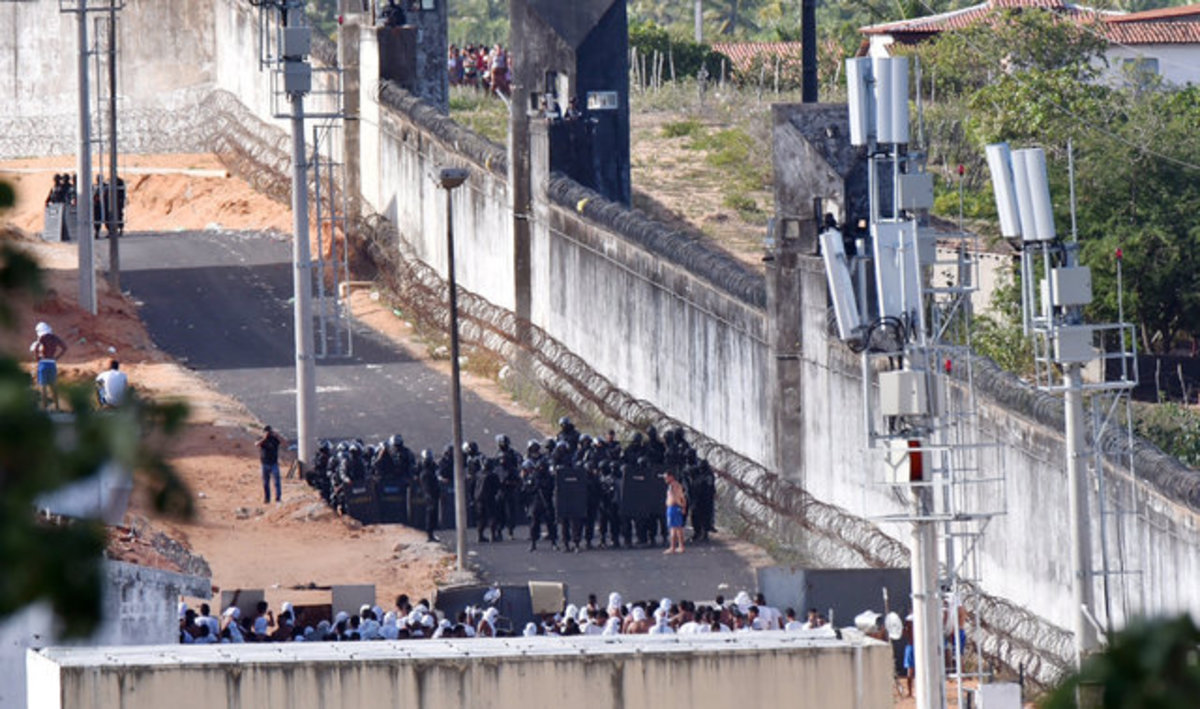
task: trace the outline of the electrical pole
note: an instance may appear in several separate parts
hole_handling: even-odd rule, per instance
[[[937,581],[938,576],[937,544],[935,523],[927,519],[933,512],[933,493],[931,487],[913,486],[915,520],[912,524],[912,539],[911,574],[913,609],[913,635],[915,662],[916,709],[941,709],[945,706],[944,687],[944,665],[941,653],[942,638],[941,605]]]
[[[466,487],[463,452],[460,370],[460,348],[458,332],[457,292],[452,204],[452,191],[466,180],[469,174],[464,168],[445,168],[438,173],[439,184],[446,192],[447,248],[447,269],[448,275],[451,353],[451,371],[452,436],[453,441],[456,559],[456,569],[461,571],[466,569],[466,530],[467,524]]]
[[[802,0],[802,102],[807,103],[818,103],[818,65],[816,17],[815,10],[816,0]]]
[[[116,0],[109,0],[109,40],[108,57],[110,113],[109,122],[110,151],[108,203],[107,208],[108,221],[109,259],[108,282],[113,293],[120,293],[119,232],[118,211],[119,197],[117,186],[118,182],[117,108],[117,43]]]
[[[311,293],[312,287],[307,188],[307,173],[303,97],[311,88],[311,73],[308,82],[299,79],[293,86],[289,77],[312,72],[301,53],[291,54],[285,50],[283,61],[285,84],[292,106],[291,120],[293,177],[292,184],[292,204],[294,229],[293,260],[296,402],[297,436],[297,457],[302,470],[313,461],[313,435],[314,407],[316,400],[315,367],[313,348]],[[281,12],[301,15],[289,27],[300,27],[303,23],[302,6],[293,7],[289,5]]]
[[[703,0],[694,0],[694,39],[697,44],[703,42]]]
[[[78,0],[78,60],[79,146],[77,158],[76,187],[79,291],[79,306],[93,315],[97,314],[97,300],[94,265],[91,184],[91,136],[89,94],[87,21],[87,0]]]

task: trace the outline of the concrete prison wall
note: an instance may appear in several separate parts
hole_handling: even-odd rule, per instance
[[[209,103],[214,90],[228,90],[257,117],[287,131],[287,123],[272,116],[273,105],[286,111],[290,105],[282,98],[273,104],[269,72],[259,69],[258,9],[240,0],[191,0],[167,3],[156,0],[127,0],[118,15],[118,147],[123,153],[200,152],[210,150],[212,109]],[[5,111],[0,116],[0,159],[75,154],[78,142],[77,23],[75,14],[59,12],[59,0],[31,0],[0,3],[0,95],[6,97]],[[305,101],[309,112],[326,111],[332,106],[330,95],[339,77],[329,70],[337,56],[328,38],[313,36],[314,94]],[[90,60],[92,114],[96,117],[96,61]],[[93,122],[93,137],[107,132],[107,125]],[[95,27],[89,24],[89,43],[95,42]]]
[[[340,706],[368,709],[397,707],[486,707],[490,709],[556,709],[563,707],[634,709],[810,706],[825,709],[885,709],[892,706],[892,649],[884,643],[806,640],[780,632],[679,637],[623,636],[612,638],[539,638],[349,643],[300,643],[281,646],[174,646],[95,650],[55,648],[28,654],[30,680],[29,709],[99,709],[119,706],[125,709],[209,709],[286,706],[295,709]]]

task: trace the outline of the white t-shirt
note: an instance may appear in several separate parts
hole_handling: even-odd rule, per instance
[[[95,380],[101,384],[104,403],[109,405],[116,406],[122,404],[127,388],[127,377],[125,373],[119,370],[109,369],[97,376]]]

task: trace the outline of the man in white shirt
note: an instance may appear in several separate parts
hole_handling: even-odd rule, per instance
[[[106,408],[117,407],[124,401],[128,386],[127,375],[119,370],[119,362],[115,359],[110,361],[110,368],[96,377],[98,399],[101,406]]]

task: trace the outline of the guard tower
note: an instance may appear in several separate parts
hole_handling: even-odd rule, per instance
[[[512,118],[516,152],[514,163],[528,166],[528,126],[531,119],[548,121],[551,170],[559,172],[621,204],[631,204],[628,69],[628,26],[625,2],[614,0],[510,0],[510,42],[513,77]],[[578,115],[570,111],[573,98]]]
[[[436,108],[443,114],[449,114],[449,86],[446,60],[448,45],[448,0],[400,0],[392,5],[386,0],[374,0],[377,39],[380,53],[380,80],[391,80]],[[399,10],[394,17],[390,13]]]

